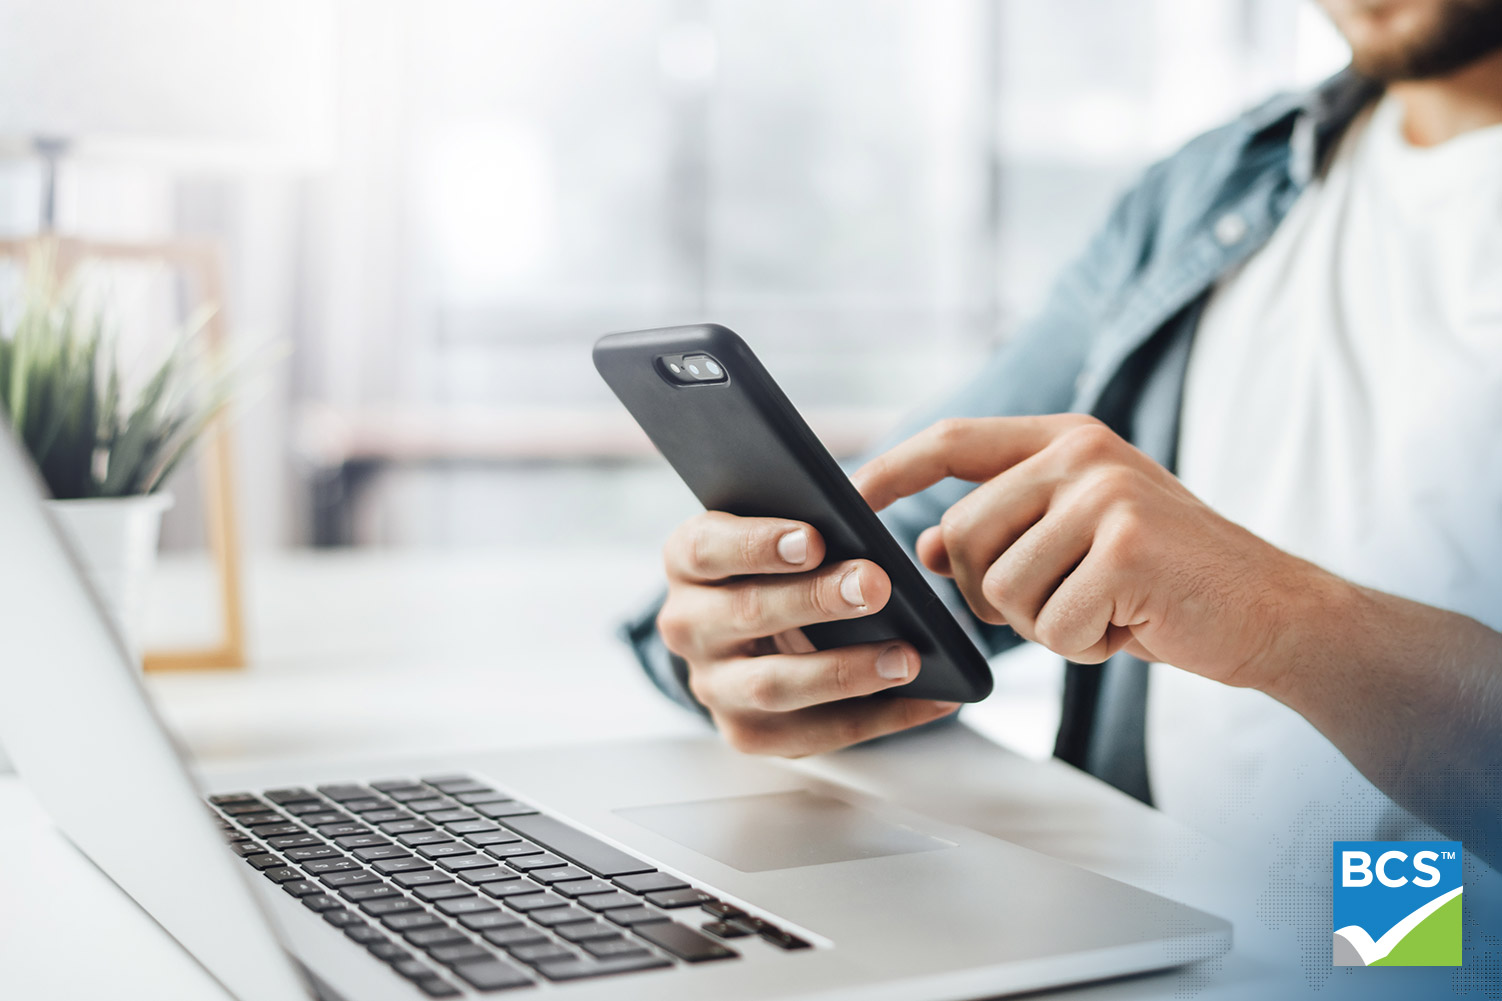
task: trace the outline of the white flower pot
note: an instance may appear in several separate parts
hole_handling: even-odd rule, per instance
[[[170,494],[151,494],[119,498],[100,498],[48,501],[46,506],[61,529],[99,597],[113,615],[122,638],[135,663],[140,663],[140,635],[144,619],[146,590],[155,561],[162,516],[174,504]]]

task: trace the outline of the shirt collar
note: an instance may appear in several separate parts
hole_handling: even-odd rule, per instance
[[[1381,85],[1348,67],[1310,91],[1273,101],[1254,111],[1249,119],[1249,144],[1280,140],[1288,143],[1290,150],[1290,176],[1301,187],[1309,182],[1323,166],[1335,142],[1362,108],[1382,92]]]

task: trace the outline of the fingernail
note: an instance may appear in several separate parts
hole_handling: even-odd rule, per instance
[[[862,592],[859,569],[849,573],[841,580],[839,588],[842,598],[850,605],[861,609],[866,605]]]
[[[792,565],[800,565],[804,563],[807,557],[808,543],[808,536],[805,530],[800,529],[785,534],[778,540],[777,549],[780,557],[786,562]]]
[[[956,711],[961,705],[961,703],[955,702],[934,701],[932,704],[941,715]]]
[[[880,677],[890,680],[905,680],[908,676],[908,658],[906,652],[902,647],[894,645],[887,648],[879,655],[876,661],[876,671]]]

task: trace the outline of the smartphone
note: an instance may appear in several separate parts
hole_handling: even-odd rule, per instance
[[[705,508],[747,517],[781,517],[806,522],[820,532],[826,544],[825,564],[857,557],[875,562],[889,575],[893,592],[884,609],[866,617],[813,624],[802,630],[819,650],[901,638],[916,647],[923,665],[915,680],[889,694],[961,702],[977,702],[991,693],[993,676],[983,655],[744,342],[723,325],[705,324],[608,334],[594,345],[593,360],[601,376]]]

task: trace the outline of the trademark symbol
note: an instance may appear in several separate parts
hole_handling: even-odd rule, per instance
[[[1452,860],[1456,859],[1456,853],[1452,851],[1442,851],[1441,854],[1442,858],[1446,860]]]

